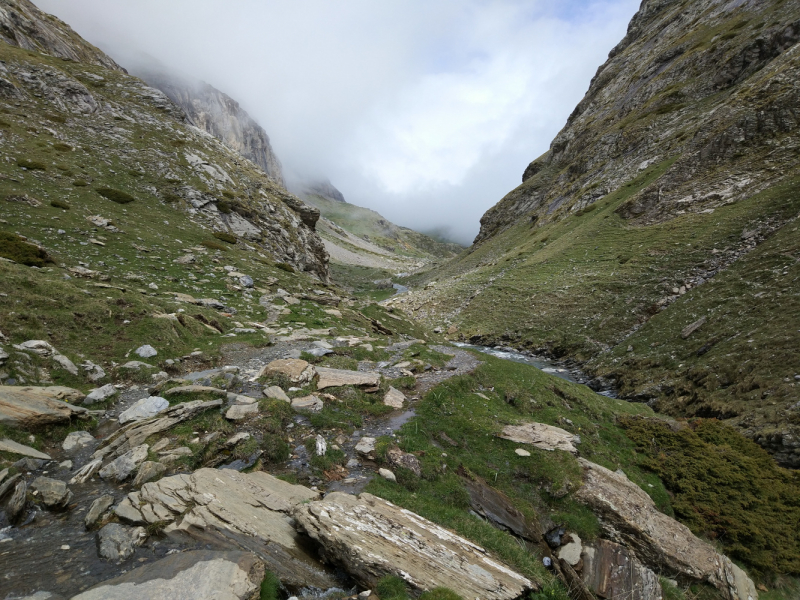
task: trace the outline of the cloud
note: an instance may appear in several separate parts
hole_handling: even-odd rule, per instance
[[[231,95],[267,130],[288,174],[328,177],[351,202],[375,209],[396,223],[422,230],[445,228],[460,241],[468,242],[478,230],[480,216],[518,184],[525,166],[545,150],[589,85],[590,78],[622,36],[638,0],[412,0],[377,2],[370,0],[298,0],[291,2],[200,0],[38,0],[39,7],[58,16],[121,63],[132,67],[146,53],[179,74],[204,80]]]

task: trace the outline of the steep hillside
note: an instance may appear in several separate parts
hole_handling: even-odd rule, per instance
[[[784,465],[800,467],[800,282],[800,239],[797,220],[800,205],[797,122],[800,24],[800,2],[660,1],[644,1],[624,40],[613,50],[549,151],[525,169],[524,183],[485,214],[475,245],[455,262],[419,280],[436,284],[396,302],[433,323],[449,325],[454,337],[510,344],[581,361],[588,371],[613,383],[624,398],[647,402],[668,415],[722,418],[770,451]]]
[[[203,82],[190,82],[178,76],[161,71],[144,69],[135,73],[150,85],[162,91],[174,102],[183,109],[190,123],[219,139],[228,147],[259,166],[270,178],[282,187],[286,187],[280,161],[272,148],[267,133],[235,100],[212,86]]]

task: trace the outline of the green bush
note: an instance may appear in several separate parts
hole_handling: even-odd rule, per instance
[[[379,580],[376,587],[376,593],[381,600],[408,600],[408,595],[406,589],[404,580],[397,576],[387,575]]]
[[[110,188],[97,188],[97,193],[109,200],[119,204],[126,204],[134,201],[136,199],[129,194],[123,191]]]
[[[262,600],[280,600],[280,594],[279,594],[281,585],[279,579],[272,572],[267,571],[261,584],[259,599]]]
[[[223,251],[227,251],[230,249],[214,241],[201,241],[201,245],[210,249]]]
[[[174,203],[178,202],[182,199],[179,195],[172,192],[163,192],[162,196],[164,200],[165,201],[169,203]]]
[[[60,208],[64,210],[68,210],[70,209],[70,205],[66,202],[62,200],[59,199],[55,199],[50,202],[51,207]]]
[[[765,450],[729,426],[715,420],[696,419],[675,432],[663,421],[625,417],[620,420],[628,435],[645,455],[641,464],[656,473],[673,496],[672,505],[677,518],[695,533],[718,541],[729,556],[763,573],[800,574],[800,529],[786,525],[800,523],[800,473],[781,468]]]
[[[294,273],[295,271],[294,267],[286,263],[280,262],[282,263],[276,263],[275,266],[280,269],[289,273]]]
[[[441,587],[439,587],[424,593],[420,596],[419,600],[464,600],[461,596],[449,589]]]
[[[237,240],[236,236],[226,232],[222,232],[218,231],[213,233],[214,237],[229,244],[236,244]]]
[[[17,166],[23,168],[30,170],[46,170],[46,165],[39,161],[34,161],[27,159],[23,158],[19,158],[17,161]]]
[[[216,205],[218,210],[224,214],[230,214],[232,211],[232,207],[230,203],[224,200],[219,200]]]
[[[45,264],[54,262],[45,250],[27,242],[17,235],[9,232],[0,232],[0,256],[24,265],[29,266],[43,267]]]
[[[60,142],[53,144],[53,148],[58,151],[63,152],[68,152],[73,150],[73,147],[68,144]]]
[[[85,180],[81,179],[75,179],[77,180],[73,181],[72,185],[76,187],[84,187],[88,186],[88,184]]]

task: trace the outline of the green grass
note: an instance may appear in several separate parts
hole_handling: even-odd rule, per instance
[[[213,233],[214,237],[229,244],[236,244],[237,240],[236,236],[225,232],[220,232],[218,231]]]
[[[0,231],[0,257],[6,258],[14,261],[22,265],[39,267],[43,267],[53,261],[46,251],[34,245],[27,242],[17,235],[13,233]]]
[[[135,201],[135,198],[126,192],[111,188],[98,188],[96,190],[98,194],[109,200],[118,204],[127,204]]]

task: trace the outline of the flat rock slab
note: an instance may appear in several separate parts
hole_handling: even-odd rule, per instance
[[[290,519],[291,512],[300,503],[319,498],[319,493],[302,486],[290,484],[261,471],[247,474],[228,469],[221,470],[202,468],[191,474],[181,474],[144,484],[139,492],[128,495],[126,509],[130,521],[152,523],[162,521],[169,524],[164,531],[169,534],[187,535],[204,543],[212,543],[253,552],[267,563],[267,568],[278,576],[284,584],[295,587],[313,586],[325,589],[335,586],[335,579],[306,548]],[[139,512],[138,520],[130,511]]]
[[[591,508],[600,518],[601,524],[608,537],[624,542],[627,547],[634,549],[637,558],[656,572],[679,573],[682,577],[701,581],[706,581],[715,586],[726,600],[744,600],[758,597],[754,584],[745,573],[725,556],[719,553],[709,544],[699,539],[684,525],[659,511],[652,500],[643,490],[623,475],[579,457],[579,462],[583,468],[583,484],[576,493],[576,498]]]
[[[290,399],[283,389],[278,386],[269,386],[263,390],[262,394],[268,398],[289,402],[290,402]]]
[[[580,437],[560,428],[540,423],[530,422],[518,426],[512,425],[505,426],[498,437],[518,443],[529,444],[537,448],[550,451],[561,450],[577,455],[577,449],[574,444],[580,443]]]
[[[318,390],[324,389],[328,387],[335,387],[349,385],[359,386],[363,385],[376,386],[380,384],[380,374],[375,372],[363,372],[320,367],[316,368],[319,378],[317,385]]]
[[[139,421],[153,417],[169,408],[169,403],[165,398],[158,396],[151,396],[140,400],[120,414],[118,419],[120,424],[123,424],[134,421]]]
[[[242,420],[259,413],[259,409],[258,404],[252,403],[254,404],[237,404],[230,407],[225,414],[225,418],[234,421]]]
[[[565,560],[574,567],[579,560],[583,559],[582,578],[589,589],[602,598],[629,598],[635,600],[662,600],[662,591],[658,576],[639,561],[627,547],[608,541],[600,539],[592,546],[585,548],[573,563],[567,558],[562,557],[562,553],[569,553],[568,545],[562,548],[558,555],[561,560]]]
[[[257,377],[265,376],[270,377],[278,375],[283,375],[289,378],[292,383],[298,384],[310,382],[314,377],[316,371],[314,366],[303,360],[299,359],[279,359],[271,362],[261,369]]]
[[[291,399],[291,406],[296,410],[316,412],[321,411],[324,406],[324,402],[320,398],[315,395],[311,395],[303,397]]]
[[[194,385],[186,385],[184,386],[179,386],[162,392],[163,397],[171,397],[186,394],[198,394],[205,393],[227,397],[228,392],[222,389],[210,386]]]
[[[418,592],[441,586],[449,588],[464,598],[487,600],[510,600],[518,598],[526,591],[536,589],[538,585],[493,558],[481,547],[411,512],[365,492],[357,497],[339,492],[332,492],[324,500],[298,505],[294,513],[298,526],[323,546],[328,559],[339,564],[362,585],[372,589],[383,575],[397,575]]]
[[[86,409],[69,404],[64,400],[79,401],[84,398],[84,394],[78,390],[60,386],[42,387],[0,386],[0,424],[28,428],[67,422],[74,413],[86,413]]]
[[[219,600],[247,600],[258,597],[260,586],[265,574],[265,565],[254,553],[237,551],[219,552],[207,550],[195,550],[171,555],[156,562],[141,566],[119,577],[102,583],[76,596],[71,600],[193,600],[204,598]]]
[[[383,401],[384,405],[390,406],[390,407],[398,409],[403,408],[406,398],[404,394],[398,390],[391,386],[384,397]]]
[[[16,454],[44,460],[51,460],[50,456],[31,447],[20,444],[9,439],[0,439],[0,451],[13,453]]]

